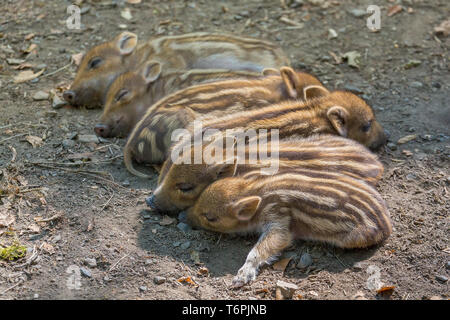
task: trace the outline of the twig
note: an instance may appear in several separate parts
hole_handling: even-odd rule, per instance
[[[36,220],[35,221],[40,223],[41,222],[49,222],[60,218],[64,215],[60,214],[55,214],[55,215],[49,218]]]
[[[112,158],[106,160],[92,161],[88,161],[84,162],[80,161],[76,162],[28,162],[26,163],[37,165],[48,165],[67,166],[78,166],[88,164],[100,164],[107,163],[119,158],[123,157],[123,155],[119,155]]]
[[[4,139],[0,141],[0,145],[1,144],[4,142],[17,137],[28,135],[28,133],[24,133],[16,135],[15,135]]]
[[[24,282],[24,280],[22,279],[20,279],[19,282],[12,286],[4,290],[4,291],[0,293],[0,296],[4,294],[10,290],[14,288]]]
[[[112,199],[114,195],[114,190],[113,193],[109,199],[102,207],[99,211],[99,213],[102,212]]]
[[[118,264],[118,263],[130,255],[128,254],[126,255],[121,258],[115,263],[110,267],[109,271],[112,271]]]
[[[70,63],[54,71],[55,72],[48,73],[40,77],[40,78],[44,78],[55,74],[67,68],[71,65],[72,65],[72,60]]]

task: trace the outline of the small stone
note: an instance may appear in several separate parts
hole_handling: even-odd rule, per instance
[[[312,264],[312,259],[309,253],[304,253],[300,258],[299,262],[297,264],[297,268],[302,269],[304,269],[308,267]]]
[[[350,14],[357,18],[360,18],[366,16],[368,14],[365,10],[359,9],[353,9],[349,11]]]
[[[65,149],[67,149],[71,148],[75,146],[75,141],[70,139],[66,139],[64,140],[63,140],[62,144]]]
[[[78,133],[76,132],[71,132],[67,134],[66,133],[66,138],[72,140],[74,140],[78,135]]]
[[[177,228],[182,231],[184,232],[188,232],[192,230],[190,226],[188,224],[181,222],[177,224]]]
[[[53,96],[52,104],[52,108],[55,109],[59,109],[68,104],[65,100],[63,100],[56,95]]]
[[[38,299],[39,298],[39,294],[35,293],[33,297],[35,298],[33,299]]]
[[[99,140],[97,136],[95,135],[79,135],[77,140],[83,143],[99,143]]]
[[[328,39],[334,39],[338,37],[338,35],[336,31],[334,29],[330,28],[328,31]]]
[[[450,270],[450,261],[447,261],[446,265],[446,269],[449,270]],[[449,180],[450,182],[450,178],[448,178]]]
[[[164,283],[166,280],[166,278],[164,277],[159,276],[155,276],[153,280],[155,284],[159,285]]]
[[[249,17],[249,11],[248,11],[244,10],[246,11],[241,11],[239,14],[240,16],[245,17]]]
[[[107,275],[102,279],[106,282],[112,281],[111,280],[111,278]]]
[[[423,83],[422,83],[418,81],[414,81],[410,83],[410,86],[414,88],[421,88],[423,87]]]
[[[91,8],[90,6],[83,6],[80,11],[81,16],[82,15],[85,14],[89,12]]]
[[[33,100],[37,101],[48,100],[49,96],[49,93],[43,91],[40,91],[36,92],[33,96]]]
[[[278,279],[276,286],[276,299],[278,300],[291,299],[296,290],[298,290],[298,286],[294,284],[279,280]]]
[[[432,87],[437,88],[435,89],[440,89],[441,88],[441,84],[438,82],[432,82]]]
[[[122,182],[122,185],[126,187],[129,186],[130,186],[130,181],[128,180],[126,180]]]
[[[348,84],[344,86],[344,89],[348,91],[352,92],[356,94],[363,94],[364,92],[363,90],[358,87],[352,85],[348,85]]]
[[[6,58],[7,63],[10,65],[19,65],[25,62],[25,60],[21,59],[8,58],[7,60]]]
[[[85,258],[84,261],[84,263],[90,267],[94,268],[97,267],[97,263],[95,258]]]
[[[43,63],[37,65],[36,66],[34,69],[39,70],[45,69],[47,68],[47,64]]]
[[[442,283],[446,283],[448,280],[448,278],[447,277],[442,275],[438,275],[437,277],[436,275],[436,280]]]
[[[239,15],[235,15],[234,18],[236,21],[239,21],[243,19],[243,17]]]
[[[415,174],[411,173],[410,173],[406,175],[406,180],[411,181],[412,181],[416,180],[417,176]]]
[[[353,296],[352,295],[352,299],[355,300],[368,300],[365,296],[363,292],[359,291]]]
[[[88,268],[80,267],[80,271],[82,275],[88,278],[92,278],[92,274],[90,270]]]
[[[145,286],[140,286],[139,289],[141,292],[146,292],[147,291],[147,287]]]
[[[61,235],[55,235],[53,239],[53,240],[55,243],[60,241],[61,239]]]
[[[388,148],[393,151],[397,150],[397,145],[395,143],[389,142],[387,145]]]
[[[190,247],[191,243],[192,242],[188,241],[184,243],[179,247],[183,250],[186,250]]]
[[[181,242],[180,241],[177,241],[172,244],[174,248],[175,247],[179,247],[181,244]]]
[[[146,259],[145,262],[146,265],[149,265],[154,263],[154,260],[152,259]]]
[[[353,269],[358,270],[356,271],[360,271],[364,269],[364,264],[362,262],[358,262],[353,265]]]

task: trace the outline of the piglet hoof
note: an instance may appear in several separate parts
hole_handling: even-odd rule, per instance
[[[234,278],[232,282],[232,288],[239,288],[252,281],[256,279],[257,272],[256,268],[253,267],[249,265],[244,265],[238,272],[238,273]]]

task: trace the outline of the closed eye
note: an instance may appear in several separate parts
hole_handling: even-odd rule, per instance
[[[218,218],[210,214],[206,213],[204,213],[203,216],[210,222],[214,222],[218,221]]]
[[[185,193],[193,190],[194,189],[194,185],[186,183],[180,183],[176,185],[178,186],[177,187],[180,191]]]
[[[126,96],[129,92],[129,91],[125,89],[121,89],[116,96],[115,100],[118,101],[119,101]]]
[[[96,57],[92,58],[88,64],[89,69],[94,69],[98,67],[103,60],[101,60],[103,59],[99,57]]]
[[[361,127],[361,130],[366,133],[369,131],[372,125],[372,120],[370,121],[366,124]]]

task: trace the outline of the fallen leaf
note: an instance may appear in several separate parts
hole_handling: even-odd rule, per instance
[[[175,222],[177,220],[174,218],[172,218],[166,215],[165,215],[161,221],[159,223],[160,225],[165,226],[169,225]]]
[[[284,258],[273,264],[273,269],[275,270],[284,272],[287,266],[291,260],[291,258]]]
[[[402,6],[398,5],[395,5],[393,6],[388,9],[387,16],[389,17],[394,15],[402,11],[403,10]]]
[[[21,70],[29,68],[33,68],[34,65],[30,63],[23,63],[17,66],[13,67],[13,69],[17,70]]]
[[[30,224],[32,225],[28,226],[28,229],[33,233],[40,233],[40,229],[41,230],[39,226],[35,224]]]
[[[34,136],[30,136],[30,135],[25,137],[25,140],[31,144],[33,148],[41,146],[43,143],[43,142],[42,138]]]
[[[37,45],[33,43],[33,44],[30,45],[27,49],[22,52],[26,53],[30,53],[36,49],[37,47]]]
[[[141,3],[142,0],[126,0],[127,3],[132,4],[137,4]]]
[[[12,215],[5,212],[6,213],[0,213],[0,227],[8,227],[13,223],[15,222],[15,217]]]
[[[441,34],[446,37],[447,36],[450,34],[450,20],[445,20],[447,21],[443,21],[439,26],[434,28],[434,32],[437,34]]]
[[[209,271],[208,268],[204,267],[201,267],[198,271],[198,273],[196,273],[200,276],[204,276],[208,275]]]
[[[392,294],[395,288],[395,286],[384,286],[378,290],[377,291],[378,294],[388,294],[388,295]]]
[[[411,134],[413,135],[408,135],[401,138],[397,141],[397,144],[404,144],[411,141],[416,139],[417,137],[417,135],[415,134]]]
[[[28,81],[29,81],[38,77],[45,71],[45,68],[40,71],[36,73],[30,70],[23,71],[19,73],[15,78],[14,76],[14,83],[22,83]]]
[[[45,206],[47,205],[47,202],[45,198],[44,197],[40,197],[39,199],[42,205]]]
[[[412,59],[414,60],[409,60],[404,66],[405,69],[411,69],[411,68],[419,66],[421,63],[421,61],[420,60],[416,60]]]
[[[131,12],[129,8],[125,8],[125,9],[121,11],[121,17],[127,20],[131,20],[132,18]]]
[[[25,60],[21,59],[10,58],[6,59],[6,60],[9,65],[19,65],[25,62]]]
[[[178,282],[182,283],[186,283],[194,286],[198,286],[192,279],[191,277],[187,276],[186,277],[182,277],[177,280]]]
[[[360,61],[359,60],[361,56],[361,55],[359,52],[355,51],[352,51],[345,53],[343,56],[344,59],[347,59],[347,63],[350,67],[354,67],[359,69],[359,65]]]
[[[406,150],[406,149],[402,151],[402,155],[403,154],[409,157],[410,156],[414,155],[413,154],[410,150]]]
[[[51,255],[55,253],[56,251],[54,247],[50,244],[46,242],[43,242],[41,246],[39,247],[43,250]]]
[[[84,55],[84,52],[79,52],[81,53],[73,54],[71,57],[71,59],[72,63],[73,63],[77,66],[79,66],[81,62]]]
[[[35,33],[31,33],[27,35],[23,38],[26,40],[30,40],[35,37]]]

